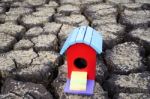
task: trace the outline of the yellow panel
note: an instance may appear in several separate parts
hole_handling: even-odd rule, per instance
[[[74,85],[70,85],[70,90],[82,91],[86,91],[86,85],[76,85],[72,84]]]
[[[87,78],[87,72],[82,72],[76,71],[72,71],[71,78],[78,78],[76,79],[81,78]]]
[[[74,90],[85,91],[86,90],[87,78],[87,72],[83,72],[73,71],[71,75],[70,86],[70,90]]]

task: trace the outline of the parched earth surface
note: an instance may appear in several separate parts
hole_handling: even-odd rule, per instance
[[[0,91],[0,99],[150,99],[150,0],[54,0],[0,0]],[[103,36],[103,53],[97,56],[96,80],[94,94],[93,96],[89,96],[65,94],[63,90],[65,83],[66,83],[67,67],[65,59],[65,55],[60,56],[59,52],[65,40],[73,29],[83,25],[88,25],[100,32]]]

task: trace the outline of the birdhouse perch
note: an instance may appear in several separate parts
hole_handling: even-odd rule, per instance
[[[81,27],[74,29],[70,35],[67,39],[62,48],[60,52],[61,56],[65,51],[66,53],[67,60],[68,72],[67,81],[64,90],[66,93],[79,94],[92,95],[94,90],[95,79],[96,71],[96,53],[100,54],[102,51],[102,38],[101,34],[92,28],[88,26],[81,26]]]

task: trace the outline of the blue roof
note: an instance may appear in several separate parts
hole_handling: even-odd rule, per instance
[[[60,52],[61,56],[71,45],[78,43],[83,43],[90,46],[94,49],[95,49],[96,52],[100,54],[102,51],[102,38],[101,33],[98,32],[92,28],[88,26],[80,26],[82,27],[75,28],[71,33],[64,44]]]

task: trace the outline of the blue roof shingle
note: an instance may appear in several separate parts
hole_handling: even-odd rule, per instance
[[[62,48],[60,52],[61,56],[71,45],[78,43],[82,43],[86,44],[90,46],[94,49],[95,49],[96,52],[100,54],[102,51],[102,38],[101,33],[98,32],[92,28],[88,26],[81,26],[81,27],[74,29],[67,39]]]

